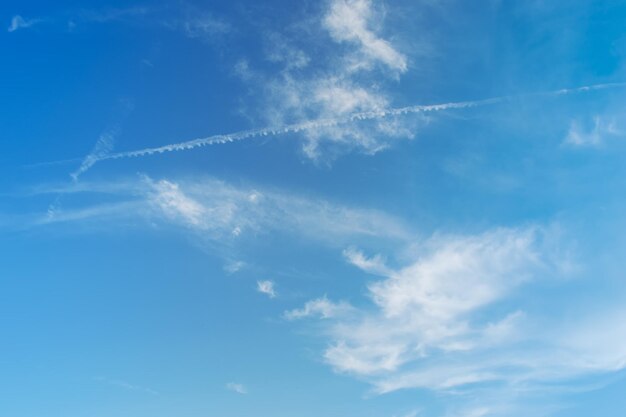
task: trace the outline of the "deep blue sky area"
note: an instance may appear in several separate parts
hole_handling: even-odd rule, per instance
[[[76,2],[3,1],[0,10],[0,222],[0,416],[25,417],[588,417],[621,417],[626,406],[626,281],[624,275],[626,212],[626,4],[622,1],[407,0]]]

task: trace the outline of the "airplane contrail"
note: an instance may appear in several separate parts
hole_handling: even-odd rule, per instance
[[[78,179],[78,178],[92,167],[95,163],[104,159],[110,152],[113,148],[115,137],[115,128],[114,130],[103,133],[98,139],[92,151],[83,159],[81,164],[77,170],[70,174],[75,183]]]
[[[160,153],[189,150],[200,147],[233,142],[263,136],[273,136],[310,130],[338,125],[351,122],[378,119],[395,116],[419,113],[436,112],[454,109],[460,109],[491,105],[500,103],[515,99],[527,97],[555,96],[622,87],[626,87],[626,82],[598,84],[572,88],[525,94],[495,97],[478,100],[453,102],[429,105],[418,105],[379,110],[359,112],[336,118],[323,118],[276,127],[270,127],[240,131],[228,134],[221,134],[160,146],[131,151],[104,154],[91,159],[89,164],[81,168],[81,174],[91,167],[97,162],[106,160],[147,156]]]

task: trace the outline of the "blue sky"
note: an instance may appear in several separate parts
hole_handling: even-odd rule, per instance
[[[626,156],[626,4],[619,1],[380,1],[376,0],[276,1],[49,2],[8,0],[0,5],[1,91],[0,144],[0,416],[119,417],[214,416],[359,417],[621,416],[626,404],[626,282],[624,278]]]

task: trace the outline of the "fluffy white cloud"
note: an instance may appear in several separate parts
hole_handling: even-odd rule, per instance
[[[539,261],[533,246],[534,233],[533,229],[524,231],[501,229],[480,236],[444,238],[437,238],[429,244],[432,246],[427,254],[411,265],[396,271],[392,271],[386,280],[374,283],[369,288],[371,296],[387,318],[413,314],[417,312],[432,322],[447,322],[455,320],[460,316],[495,301],[505,295],[513,288],[529,278],[528,268],[537,265]]]
[[[408,388],[421,388],[444,392],[470,389],[477,384],[509,387],[521,383],[528,385],[566,380],[599,372],[615,371],[626,367],[626,349],[617,341],[626,336],[626,326],[614,326],[626,318],[623,310],[578,321],[576,325],[562,322],[549,317],[535,316],[523,310],[524,306],[514,302],[522,287],[538,279],[558,274],[561,260],[549,230],[536,227],[514,229],[497,229],[473,236],[436,236],[419,244],[411,262],[400,268],[389,267],[382,256],[368,257],[353,248],[343,252],[348,262],[368,273],[383,277],[367,285],[371,305],[359,308],[322,299],[309,301],[303,308],[286,313],[287,319],[316,316],[327,319],[324,334],[331,339],[323,357],[336,371],[351,374],[370,381],[378,394]],[[338,304],[345,307],[337,314]],[[549,333],[540,329],[551,328]]]
[[[328,12],[324,19],[324,25],[328,30],[333,39],[339,42],[352,42],[358,44],[364,58],[358,60],[357,68],[370,67],[372,61],[379,61],[391,68],[404,73],[407,69],[407,60],[405,56],[394,49],[388,41],[379,37],[370,28],[372,23],[377,17],[373,10],[372,1],[368,0],[334,0],[331,4]]]
[[[361,112],[380,112],[389,107],[389,100],[378,88],[362,85],[344,74],[318,78],[306,79],[290,74],[283,74],[281,79],[266,82],[268,104],[264,108],[269,124],[277,126],[307,120],[337,120]],[[414,117],[411,122],[401,116],[389,116],[391,117],[366,120],[350,120],[334,123],[317,123],[313,129],[307,129],[300,132],[304,140],[303,151],[308,158],[318,161],[333,157],[344,152],[355,150],[368,154],[375,154],[387,148],[394,140],[414,137],[414,127],[428,119],[423,116]]]
[[[275,289],[275,285],[273,281],[268,280],[265,280],[261,281],[257,281],[257,291],[264,294],[268,295],[271,298],[275,298],[277,295]]]
[[[280,126],[313,121],[313,128],[303,130],[299,133],[304,139],[303,151],[306,156],[316,161],[325,161],[347,151],[360,151],[371,155],[388,148],[394,140],[413,137],[416,125],[425,121],[425,117],[414,117],[410,123],[399,115],[365,120],[350,120],[348,116],[361,112],[381,112],[390,107],[390,101],[383,87],[385,80],[395,82],[399,74],[408,70],[406,57],[394,49],[389,42],[379,37],[374,29],[382,27],[382,12],[374,7],[371,1],[361,0],[333,0],[313,28],[307,23],[307,31],[318,34],[316,39],[304,36],[309,41],[298,44],[294,39],[275,33],[268,34],[270,47],[266,48],[266,59],[283,65],[282,70],[266,75],[255,72],[249,61],[240,61],[235,70],[243,79],[262,91],[263,102],[253,110],[253,118],[259,113],[264,122],[272,126]],[[323,44],[325,59],[314,60],[309,57],[316,54],[316,42],[329,36],[333,42]],[[344,122],[323,123],[324,120],[339,120],[343,117],[347,118]]]
[[[327,79],[316,82],[312,91],[314,102],[318,103],[333,114],[342,114],[369,111],[381,110],[387,107],[387,101],[383,97],[365,89],[359,86],[342,83],[336,79]]]

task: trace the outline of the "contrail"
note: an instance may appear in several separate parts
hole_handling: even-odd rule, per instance
[[[74,182],[77,182],[80,176],[91,168],[97,162],[105,159],[113,150],[115,143],[115,139],[120,130],[121,122],[135,109],[132,100],[126,99],[121,99],[118,103],[119,107],[118,112],[118,122],[101,134],[95,144],[91,152],[83,159],[81,164],[77,170],[70,174],[70,175]]]
[[[413,113],[430,112],[464,108],[493,104],[505,100],[504,96],[482,100],[447,103],[443,104],[410,106],[401,108],[379,110],[354,113],[343,117],[318,119],[276,127],[271,127],[241,131],[229,134],[220,134],[162,146],[126,152],[112,153],[102,157],[97,161],[146,156],[153,154],[193,149],[199,147],[232,142],[263,136],[273,136],[335,126],[355,121],[363,121]]]
[[[82,161],[86,158],[82,157],[77,157],[79,158],[76,158],[61,160],[45,162],[40,162],[23,165],[22,166],[23,169],[35,169],[37,168],[50,166],[63,165]]]
[[[104,133],[100,136],[91,152],[83,159],[79,168],[74,172],[70,174],[74,182],[78,181],[79,177],[93,166],[97,162],[106,158],[113,148],[115,137],[115,130]]]
[[[527,97],[556,96],[614,88],[626,87],[626,82],[614,83],[597,84],[567,89],[554,90],[543,92],[515,95],[494,97],[480,100],[453,102],[429,105],[417,105],[398,108],[370,111],[358,112],[343,117],[318,119],[276,127],[270,127],[241,131],[228,134],[220,134],[162,146],[130,151],[97,155],[80,169],[79,174],[83,173],[97,162],[112,159],[139,157],[160,153],[188,150],[204,146],[229,143],[257,137],[274,136],[334,126],[356,121],[372,120],[395,116],[420,113],[437,112],[453,109],[461,109],[498,104],[507,101]]]

